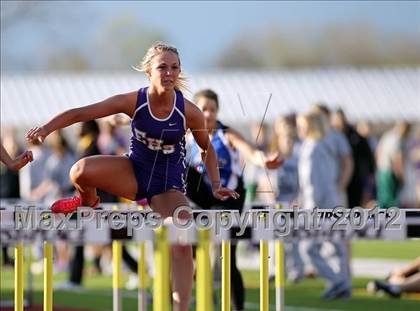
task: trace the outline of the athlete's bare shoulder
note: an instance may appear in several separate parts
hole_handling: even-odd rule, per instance
[[[187,99],[184,98],[184,102],[186,122],[187,128],[189,128],[193,129],[201,127],[204,123],[204,117],[201,111],[197,106]]]
[[[186,117],[193,117],[202,116],[202,113],[200,109],[193,103],[187,99],[184,98],[184,104]]]
[[[121,100],[121,103],[126,107],[124,110],[125,114],[126,114],[131,118],[133,117],[136,107],[137,100],[138,96],[138,91],[133,91],[128,93],[120,94],[119,96]]]

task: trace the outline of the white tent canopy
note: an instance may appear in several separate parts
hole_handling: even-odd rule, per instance
[[[265,120],[271,123],[279,114],[304,111],[315,101],[324,101],[334,107],[341,106],[352,120],[361,119],[379,122],[385,122],[399,120],[420,120],[420,68],[354,69],[329,69],[250,72],[218,72],[189,75],[189,92],[185,93],[187,98],[191,98],[192,93],[204,88],[211,88],[219,94],[221,107],[220,118],[229,124],[261,121],[265,114]],[[146,77],[138,73],[58,73],[32,74],[14,74],[2,73],[1,86],[1,124],[19,127],[26,127],[43,123],[57,113],[67,109],[94,103],[112,95],[131,91],[148,84]],[[267,102],[271,95],[271,101],[267,107]]]

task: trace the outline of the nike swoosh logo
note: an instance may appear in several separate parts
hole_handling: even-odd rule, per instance
[[[178,123],[169,123],[169,126],[173,126],[177,124]]]

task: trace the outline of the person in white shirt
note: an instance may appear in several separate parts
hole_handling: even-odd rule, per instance
[[[340,204],[339,196],[337,191],[334,166],[334,160],[328,152],[323,140],[326,134],[325,127],[325,120],[320,113],[314,112],[310,112],[305,114],[300,115],[297,120],[298,134],[302,141],[298,166],[299,190],[300,188],[299,202],[302,209],[311,210],[315,208],[324,209],[332,209]],[[339,273],[334,272],[327,259],[321,255],[322,242],[315,238],[309,238],[305,244],[304,248],[317,271],[319,275],[327,279],[331,284],[322,295],[322,299],[328,299],[348,298],[351,294],[350,282],[348,278],[349,273],[347,269],[343,269],[341,265]],[[334,244],[339,252],[345,254],[339,257],[346,257],[346,248],[344,244]]]
[[[273,127],[274,131],[272,142],[273,151],[279,152],[284,159],[283,165],[277,169],[276,201],[283,208],[290,209],[299,207],[295,204],[299,194],[298,166],[301,142],[297,137],[296,118],[296,114],[291,114],[284,116],[280,116],[275,122]],[[305,263],[299,250],[299,246],[302,242],[299,238],[294,238],[290,241],[285,242],[285,252],[287,277],[289,281],[296,283],[303,279],[305,270]],[[275,262],[270,260],[270,280],[274,280]],[[275,254],[274,247],[274,243],[270,243],[270,257],[274,258]],[[307,263],[306,267],[311,264]]]
[[[346,192],[347,187],[353,174],[354,166],[351,147],[345,135],[334,128],[330,125],[331,115],[330,109],[324,103],[318,103],[313,106],[311,110],[312,111],[320,113],[322,118],[324,118],[324,128],[325,134],[323,140],[327,151],[334,160],[334,165],[333,169],[335,176],[335,181],[340,200],[340,205],[348,208],[348,202]]]

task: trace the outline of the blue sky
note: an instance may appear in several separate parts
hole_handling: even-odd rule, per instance
[[[195,70],[207,63],[206,59],[214,57],[218,52],[239,34],[248,31],[257,31],[271,25],[280,25],[284,27],[314,27],[321,30],[329,24],[353,22],[369,22],[374,26],[386,32],[420,32],[420,3],[411,2],[345,1],[283,1],[212,1],[194,2],[190,1],[174,2],[161,1],[163,2],[121,2],[121,4],[102,4],[101,10],[106,14],[111,14],[117,8],[138,15],[144,23],[168,33],[170,39],[183,53],[185,67]]]
[[[321,31],[325,27],[332,24],[360,22],[367,22],[383,33],[420,33],[420,2],[343,1],[335,2],[327,1],[283,2],[267,1],[195,2],[191,1],[175,2],[139,2],[129,1],[111,2],[91,1],[89,2],[56,2],[50,5],[57,6],[55,22],[60,27],[60,13],[74,18],[75,24],[61,40],[82,44],[108,19],[117,14],[125,13],[137,17],[143,25],[166,33],[170,42],[178,47],[182,54],[184,67],[189,71],[200,70],[213,59],[239,34],[262,31],[273,24],[286,28],[301,28]],[[29,21],[12,35],[2,39],[2,51],[8,49],[24,56],[33,54],[43,42],[45,32],[40,24],[35,27]],[[87,17],[89,25],[81,24],[77,25],[78,15]],[[16,41],[17,33],[20,38]]]

